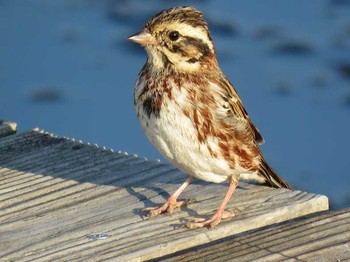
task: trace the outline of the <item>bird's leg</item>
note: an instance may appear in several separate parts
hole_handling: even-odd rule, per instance
[[[195,219],[191,221],[189,221],[186,225],[189,229],[193,229],[197,228],[206,227],[212,228],[219,224],[221,221],[221,219],[225,219],[231,217],[235,215],[234,213],[226,212],[224,210],[228,203],[228,202],[233,194],[238,184],[238,180],[233,178],[232,178],[230,182],[228,190],[221,205],[220,206],[212,217],[208,219]]]
[[[176,201],[179,196],[184,190],[191,182],[193,178],[191,175],[168,199],[161,207],[150,208],[146,208],[141,211],[148,212],[148,217],[151,218],[159,215],[163,213],[171,214],[175,208],[182,207],[180,206],[185,206],[188,202],[188,200],[180,201]]]

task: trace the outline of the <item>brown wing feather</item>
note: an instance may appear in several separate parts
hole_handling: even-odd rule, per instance
[[[221,84],[227,91],[229,96],[235,99],[229,99],[230,103],[230,107],[232,112],[236,118],[240,118],[249,125],[253,136],[256,142],[260,144],[265,142],[259,131],[251,122],[249,116],[247,112],[243,106],[242,102],[232,84],[228,80],[224,78]],[[293,188],[282,178],[269,166],[263,157],[261,153],[261,162],[258,170],[258,174],[262,176],[266,179],[266,183],[270,186],[280,188],[287,188],[293,190]],[[261,152],[260,149],[257,150]]]
[[[221,82],[221,86],[225,87],[229,95],[233,98],[235,98],[235,102],[231,99],[229,100],[230,102],[231,109],[235,116],[235,117],[244,119],[249,125],[255,140],[258,144],[263,144],[264,140],[260,132],[251,121],[249,116],[243,105],[243,104],[237,92],[234,87],[227,78],[223,78]]]

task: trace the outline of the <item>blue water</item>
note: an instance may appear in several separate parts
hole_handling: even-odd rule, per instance
[[[140,30],[147,18],[162,9],[174,5],[191,4],[204,12],[213,36],[222,69],[238,90],[253,121],[261,131],[266,141],[262,148],[271,165],[296,188],[329,196],[334,209],[350,206],[349,176],[350,164],[349,142],[350,126],[350,78],[342,75],[336,70],[338,63],[350,63],[350,5],[334,0],[290,0],[192,1],[147,1],[147,6],[141,1],[46,0],[7,1],[3,0],[0,5],[0,118],[17,122],[19,131],[29,130],[37,126],[61,136],[68,136],[111,148],[137,154],[152,159],[163,159],[147,140],[135,116],[132,96],[135,79],[146,58],[145,51],[126,40],[128,36]]]

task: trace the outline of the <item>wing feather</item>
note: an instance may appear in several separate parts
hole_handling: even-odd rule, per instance
[[[226,98],[229,104],[229,108],[232,112],[233,116],[243,122],[246,122],[249,127],[248,128],[250,129],[255,140],[258,144],[263,144],[264,140],[260,132],[251,121],[249,116],[243,105],[243,104],[237,92],[232,84],[224,77],[223,76],[220,80],[220,86],[224,88],[226,92],[225,92],[230,97]]]

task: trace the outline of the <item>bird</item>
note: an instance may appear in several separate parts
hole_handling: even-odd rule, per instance
[[[253,181],[259,184],[265,184],[271,187],[294,189],[268,165],[259,146],[264,140],[260,132],[252,122],[236,90],[220,69],[217,59],[213,40],[209,32],[208,25],[201,12],[191,6],[180,6],[163,10],[148,20],[141,31],[129,37],[129,40],[142,46],[147,51],[147,59],[138,76],[134,88],[134,105],[137,117],[146,135],[153,146],[171,163],[190,177],[171,195],[164,204],[158,207],[148,207],[143,210],[150,217],[154,217],[164,213],[171,214],[175,209],[186,205],[187,201],[181,201],[177,199],[194,178],[215,183],[228,183],[229,187],[221,204],[212,216],[205,218],[190,219],[185,225],[191,229],[206,227],[211,228],[217,226],[222,220],[235,216],[232,212],[224,211],[238,184],[239,180]]]

